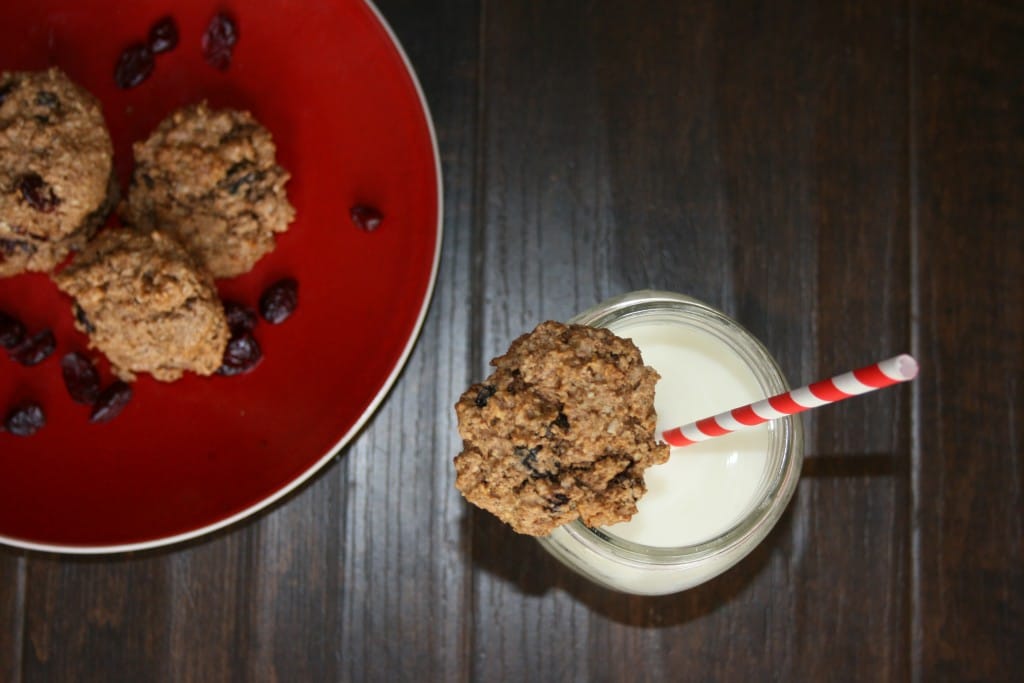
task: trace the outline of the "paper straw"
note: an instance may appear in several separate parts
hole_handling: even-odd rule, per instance
[[[918,363],[909,355],[903,354],[871,365],[810,384],[769,398],[709,417],[663,432],[662,437],[668,444],[678,447],[685,446],[828,404],[913,379],[918,374]]]

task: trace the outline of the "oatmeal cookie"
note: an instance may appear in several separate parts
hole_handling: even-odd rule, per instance
[[[246,111],[212,110],[203,103],[178,110],[162,122],[148,140],[134,144],[135,166],[124,217],[127,222],[140,229],[156,229],[175,235],[207,270],[218,278],[235,276],[249,271],[259,259],[275,247],[275,233],[284,232],[294,217],[294,210],[287,198],[284,186],[291,175],[275,162],[276,150],[270,133]]]
[[[670,447],[656,440],[656,419],[653,400],[658,374],[644,364],[636,345],[604,329],[548,321],[514,341],[506,354],[491,361],[496,371],[482,383],[471,386],[455,405],[464,449],[455,459],[457,486],[471,503],[491,512],[522,534],[547,535],[556,527],[578,518],[590,526],[602,526],[628,520],[636,511],[636,502],[646,490],[642,476],[647,467],[667,461]]]
[[[98,101],[57,68],[36,72],[6,72],[0,75],[0,278],[26,271],[49,271],[64,259],[70,251],[80,249],[105,220],[117,199],[117,184],[112,162],[113,148]]]
[[[158,232],[147,233],[121,229],[102,231],[70,265],[53,277],[60,289],[75,298],[76,326],[90,336],[90,345],[107,355],[116,375],[127,382],[133,380],[136,372],[150,373],[160,381],[176,381],[186,370],[209,376],[220,367],[229,335],[223,307],[209,274],[198,268],[191,256],[173,238]]]

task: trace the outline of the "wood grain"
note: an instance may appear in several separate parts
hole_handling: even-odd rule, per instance
[[[493,356],[515,335],[548,317],[565,317],[611,294],[647,286],[686,292],[731,312],[766,342],[791,377],[812,379],[909,347],[906,22],[887,3],[838,5],[815,10],[778,3],[757,10],[718,3],[660,6],[657,21],[630,6],[593,13],[501,3],[488,6],[484,41],[487,262],[484,348]],[[823,468],[803,482],[792,509],[762,548],[739,567],[708,586],[672,598],[638,599],[598,592],[516,541],[477,515],[474,552],[504,566],[520,556],[554,576],[538,581],[538,569],[478,575],[477,622],[486,635],[475,648],[475,672],[480,679],[662,680],[685,673],[686,679],[760,678],[767,669],[783,680],[821,680],[840,667],[853,679],[898,680],[907,675],[908,408],[900,392],[809,417],[808,455],[850,459],[843,470]],[[880,271],[879,294],[864,288],[864,272]],[[822,639],[856,641],[857,647],[821,648]]]
[[[472,627],[470,609],[472,568],[467,562],[469,540],[463,529],[466,510],[455,487],[451,461],[461,445],[453,425],[455,399],[468,383],[472,312],[466,304],[475,243],[477,77],[478,17],[474,4],[462,2],[424,3],[409,0],[381,3],[415,65],[432,110],[441,147],[445,198],[444,242],[434,299],[417,346],[392,395],[344,460],[350,497],[344,513],[346,550],[345,579],[338,629],[327,636],[337,638],[340,680],[465,680],[468,664],[466,638]]]
[[[1024,670],[1024,460],[1019,436],[1024,419],[1024,236],[1024,89],[1024,14],[1018,4],[920,3],[914,7],[913,98],[915,213],[912,227],[916,260],[915,313],[920,322],[915,348],[924,370],[915,388],[914,560],[916,567],[914,645],[919,680],[1012,680]]]
[[[25,591],[26,617],[23,680],[71,680],[100,681],[116,672],[124,680],[150,677],[158,651],[163,650],[168,636],[167,595],[161,561],[151,559],[122,560],[68,560],[55,557],[34,555],[29,563]]]
[[[0,547],[0,680],[18,683],[21,679],[21,667],[23,646],[25,611],[25,571],[26,561],[23,553]]]

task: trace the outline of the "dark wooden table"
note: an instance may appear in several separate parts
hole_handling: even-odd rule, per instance
[[[434,112],[445,172],[445,242],[436,293],[419,344],[398,384],[366,430],[315,481],[259,517],[184,547],[113,558],[78,559],[0,548],[0,681],[303,681],[1018,680],[1024,667],[1024,377],[1024,8],[1017,2],[573,2],[385,0],[379,5],[408,49]],[[451,404],[512,338],[546,318],[562,319],[608,296],[648,286],[688,293],[726,310],[766,342],[792,380],[813,379],[907,349],[923,367],[916,383],[810,413],[804,476],[786,515],[762,546],[732,571],[700,588],[665,598],[627,597],[590,585],[487,516],[469,509],[454,488],[451,458],[460,449]]]

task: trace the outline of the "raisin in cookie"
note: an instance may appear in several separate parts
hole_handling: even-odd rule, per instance
[[[547,535],[556,527],[578,518],[592,527],[627,521],[636,511],[636,502],[645,491],[643,470],[668,459],[669,447],[655,439],[654,389],[659,375],[644,364],[637,346],[607,330],[548,321],[514,341],[506,354],[491,361],[496,371],[482,383],[470,387],[455,405],[464,449],[455,459],[457,486],[471,503],[491,512],[522,534]]]
[[[90,345],[104,353],[112,364],[115,374],[126,381],[132,381],[136,372],[150,373],[160,381],[175,381],[186,371],[209,376],[220,367],[229,335],[227,322],[211,276],[197,266],[191,256],[171,237],[158,232],[147,233],[123,229],[102,231],[71,264],[53,277],[61,290],[75,298],[76,326],[90,336]]]
[[[0,75],[0,278],[26,271],[49,271],[64,259],[70,251],[80,249],[105,220],[116,201],[117,185],[112,163],[112,144],[97,100],[56,68],[38,72],[6,72]]]
[[[134,144],[135,166],[124,217],[127,222],[141,229],[156,229],[175,235],[208,271],[216,277],[232,277],[249,271],[259,259],[275,247],[275,233],[284,232],[294,217],[294,210],[287,198],[284,186],[291,175],[276,163],[275,147],[270,133],[247,112],[231,110],[212,110],[202,103],[178,110],[162,122],[148,140]]]

